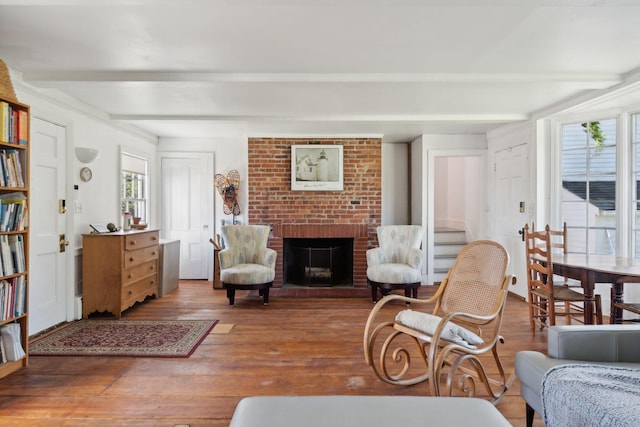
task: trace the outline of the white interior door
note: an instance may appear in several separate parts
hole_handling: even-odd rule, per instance
[[[29,306],[29,334],[32,335],[57,324],[67,321],[67,307],[69,303],[67,282],[66,259],[66,252],[60,252],[60,236],[65,234],[66,215],[59,212],[59,200],[66,200],[65,189],[65,160],[66,128],[34,117],[31,126],[30,176],[31,180],[29,227],[30,227]]]
[[[510,255],[510,263],[511,271],[518,279],[516,286],[510,286],[509,290],[527,299],[527,290],[524,242],[519,232],[529,220],[531,208],[530,182],[529,169],[528,146],[524,144],[495,152],[496,166],[495,198],[496,202],[496,222],[495,227],[497,238]]]
[[[180,269],[179,278],[184,279],[208,279],[212,277],[213,248],[209,240],[213,235],[214,224],[213,213],[213,153],[161,153],[162,199],[162,229],[164,238],[180,240]]]

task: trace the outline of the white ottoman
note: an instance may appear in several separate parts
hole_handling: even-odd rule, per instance
[[[511,425],[495,407],[487,401],[475,398],[453,397],[383,396],[265,396],[244,398],[237,405],[229,427],[405,427],[448,426],[498,427]]]

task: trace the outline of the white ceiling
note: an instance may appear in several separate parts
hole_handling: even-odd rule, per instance
[[[640,0],[153,0],[0,0],[0,58],[30,86],[57,90],[110,114],[114,120],[130,123],[161,137],[184,137],[330,135],[383,135],[384,141],[407,141],[426,133],[483,133],[502,124],[525,120],[537,112],[571,98],[615,86],[640,69]]]

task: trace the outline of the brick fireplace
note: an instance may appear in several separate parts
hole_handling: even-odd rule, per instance
[[[248,145],[249,158],[248,167],[248,216],[250,224],[271,224],[273,232],[268,245],[278,252],[274,287],[283,287],[283,259],[284,239],[295,238],[353,238],[353,287],[366,288],[366,250],[376,245],[376,228],[381,222],[381,138],[342,138],[320,139],[298,138],[249,138]],[[291,191],[291,146],[307,144],[343,145],[344,158],[344,191]]]

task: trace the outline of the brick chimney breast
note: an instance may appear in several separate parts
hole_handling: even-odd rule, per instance
[[[353,263],[353,277],[354,287],[366,288],[366,250],[377,245],[376,229],[381,223],[381,138],[328,138],[324,139],[284,138],[248,138],[248,179],[246,187],[248,191],[248,218],[250,224],[271,224],[273,232],[268,245],[278,252],[274,287],[281,287],[283,283],[283,238],[354,238]],[[344,191],[291,191],[291,145],[343,145],[343,171]]]

